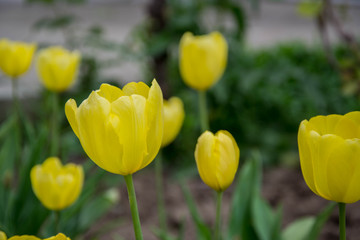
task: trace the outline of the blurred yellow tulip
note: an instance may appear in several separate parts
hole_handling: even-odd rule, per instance
[[[199,174],[205,184],[217,191],[223,191],[229,187],[233,181],[239,164],[240,151],[234,138],[228,131],[221,130],[214,134],[206,130],[198,139],[195,151],[195,157]]]
[[[28,235],[24,235],[20,236],[14,236],[8,239],[9,240],[42,240],[39,238],[34,236]]]
[[[183,123],[184,117],[185,115],[183,103],[181,99],[177,97],[173,97],[168,100],[169,101],[164,100],[164,130],[162,143],[162,147],[166,146],[172,142],[175,139],[179,132]]]
[[[303,120],[300,125],[298,133],[298,143],[301,167],[304,179],[310,189],[316,194],[326,199],[342,203],[352,203],[360,200],[360,190],[359,186],[360,178],[360,112],[351,112],[345,115],[338,115],[318,116],[314,117],[309,120]]]
[[[7,39],[0,39],[0,69],[8,76],[12,78],[16,78],[23,74],[28,70],[30,66],[32,61],[33,55],[36,49],[36,44],[28,43],[23,42],[11,41]]]
[[[33,167],[30,174],[32,187],[34,192],[37,197],[45,207],[51,210],[61,210],[69,206],[76,201],[82,189],[84,177],[83,168],[79,165],[70,163],[63,166],[60,160],[55,157],[50,157],[41,165],[37,165]]]
[[[76,77],[80,60],[80,55],[78,51],[71,52],[59,46],[54,46],[41,50],[38,55],[36,61],[36,67],[39,78],[45,87],[49,90],[55,92],[61,92],[67,90],[73,84]]]
[[[213,32],[207,35],[195,36],[191,32],[186,32],[182,37],[180,41],[179,52],[179,58],[180,72],[185,83],[192,88],[199,90],[206,90],[216,83],[222,76],[226,67],[227,61],[228,48],[226,40],[220,32]]]
[[[137,83],[133,82],[128,84],[122,89],[106,84],[102,84],[99,90],[92,92],[88,98],[81,103],[79,108],[73,99],[68,100],[65,106],[65,112],[68,120],[74,132],[79,139],[82,146],[89,157],[100,167],[110,172],[126,176],[135,172],[145,167],[152,162],[159,151],[163,135],[163,103],[162,92],[155,79],[150,88],[142,82]]]
[[[7,240],[7,238],[6,234],[2,231],[0,231],[0,240]]]
[[[60,233],[55,236],[48,238],[44,239],[47,240],[71,240],[70,238],[65,236],[64,234]]]

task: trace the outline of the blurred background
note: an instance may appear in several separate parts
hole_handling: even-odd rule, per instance
[[[299,124],[303,119],[322,114],[342,114],[359,109],[360,79],[360,1],[354,0],[158,0],[0,0],[0,38],[37,43],[39,49],[51,45],[60,45],[81,51],[82,61],[77,81],[71,90],[61,95],[61,104],[71,97],[80,102],[87,97],[91,90],[98,89],[101,83],[106,82],[121,86],[130,81],[143,81],[148,83],[155,77],[163,89],[165,98],[176,95],[184,101],[186,116],[184,124],[179,136],[170,146],[163,150],[169,177],[182,174],[193,176],[197,175],[193,155],[196,140],[200,133],[196,92],[190,89],[182,82],[178,67],[178,46],[181,36],[187,31],[202,35],[216,30],[223,33],[229,45],[228,65],[223,77],[208,93],[210,127],[213,132],[222,129],[230,130],[241,148],[241,161],[245,161],[254,150],[260,152],[263,165],[267,168],[263,193],[272,205],[288,200],[285,193],[273,189],[275,185],[294,184],[284,188],[290,191],[299,191],[301,196],[295,194],[290,204],[285,203],[285,212],[297,206],[298,198],[312,196],[303,185],[300,172],[296,137]],[[40,101],[45,94],[33,67],[19,82],[20,96],[28,114],[35,120],[41,113]],[[82,149],[63,116],[62,126],[63,136],[63,155],[72,158],[83,156]],[[0,74],[0,121],[5,120],[11,107],[11,81]],[[285,223],[305,214],[314,213],[324,202],[309,200],[314,210],[285,215]],[[179,211],[174,210],[171,225],[174,229],[178,228],[181,217]],[[167,204],[180,204],[170,190],[175,187],[171,184],[167,197]],[[203,189],[194,183],[191,190],[199,192],[197,199],[201,202]],[[328,235],[323,235],[324,239],[330,240],[335,234],[328,229]],[[151,177],[146,175],[136,184],[141,185]],[[115,211],[109,218],[123,212]],[[354,214],[354,219],[359,220],[359,215]],[[210,208],[212,203],[201,206]],[[146,192],[146,186],[141,189]]]

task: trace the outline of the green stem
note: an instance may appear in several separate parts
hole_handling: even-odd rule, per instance
[[[220,234],[221,232],[221,211],[222,199],[223,193],[224,192],[221,191],[217,192],[216,210],[216,215],[215,232],[215,240],[220,240],[221,238]]]
[[[165,204],[164,197],[163,173],[162,166],[162,161],[161,150],[155,160],[155,166],[156,184],[158,208],[158,213],[160,229],[165,233],[167,229],[166,218]]]
[[[338,203],[339,211],[339,230],[340,240],[346,240],[346,204],[344,203]]]
[[[202,132],[209,130],[209,125],[208,116],[206,100],[206,91],[198,91],[199,97],[199,110],[200,114],[201,128]]]
[[[125,179],[128,192],[128,194],[130,206],[132,216],[133,224],[136,240],[143,240],[142,232],[141,227],[139,215],[136,198],[135,191],[133,184],[133,181],[131,173],[130,175],[128,175],[124,176]]]
[[[58,93],[54,93],[51,93],[52,101],[52,106],[51,112],[52,110],[51,127],[51,141],[50,152],[51,156],[58,156],[59,152],[59,121],[58,116],[59,108],[58,110],[59,104],[59,98]]]
[[[60,219],[60,211],[56,210],[52,211],[54,212],[54,231],[55,231],[54,233],[55,235],[59,233],[60,231],[60,223],[59,225]]]

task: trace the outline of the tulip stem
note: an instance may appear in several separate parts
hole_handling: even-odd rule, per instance
[[[198,91],[199,97],[199,110],[200,114],[201,128],[202,132],[209,130],[208,112],[207,110],[206,97],[206,92],[205,90],[203,91]]]
[[[165,204],[164,197],[164,191],[163,178],[162,161],[161,150],[155,160],[155,167],[156,183],[157,193],[158,209],[158,213],[160,229],[165,233],[167,229],[166,218]]]
[[[55,235],[61,231],[59,231],[60,229],[59,225],[60,219],[60,211],[56,210],[52,211],[54,212],[54,225]]]
[[[339,211],[339,230],[340,240],[346,240],[346,204],[344,203],[338,203]]]
[[[141,227],[137,203],[134,186],[133,183],[132,175],[131,174],[129,175],[124,176],[128,192],[128,195],[130,206],[132,216],[133,224],[136,240],[143,240],[142,232]]]
[[[51,92],[52,102],[52,108],[51,131],[51,140],[50,152],[51,156],[58,156],[59,152],[59,125],[58,112],[59,98],[58,93],[54,93],[56,92],[52,93]]]
[[[222,201],[223,191],[218,191],[217,193],[216,210],[216,215],[215,232],[215,240],[219,240],[221,239],[220,235],[221,231],[221,209]]]

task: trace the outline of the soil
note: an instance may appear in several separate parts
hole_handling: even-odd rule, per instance
[[[301,217],[309,216],[318,214],[329,202],[319,197],[309,190],[304,181],[300,169],[279,168],[266,170],[263,177],[262,195],[274,208],[280,204],[283,206],[283,228],[293,221]],[[139,207],[140,217],[142,224],[144,239],[149,240],[154,240],[158,239],[154,233],[158,222],[157,215],[157,208],[155,188],[155,181],[152,169],[150,169],[134,175],[134,181]],[[195,229],[192,222],[180,188],[179,183],[172,181],[170,177],[165,174],[165,203],[166,201],[168,223],[170,231],[176,236],[180,228],[183,221],[185,221],[185,240],[196,240]],[[131,218],[125,186],[121,186],[119,190],[121,194],[121,199],[118,205],[100,221],[98,225],[89,232],[91,236],[95,230],[101,229],[119,219],[121,219],[118,227],[100,236],[100,240],[119,239],[135,239],[132,225]],[[198,208],[203,218],[207,224],[213,225],[215,216],[214,192],[208,187],[197,177],[186,182],[196,200]],[[347,205],[347,239],[352,240],[359,239],[360,233],[360,202]],[[335,209],[322,231],[319,240],[338,240],[338,213]],[[222,214],[223,212],[224,226],[228,218],[229,208],[233,190],[233,186],[224,192]]]

